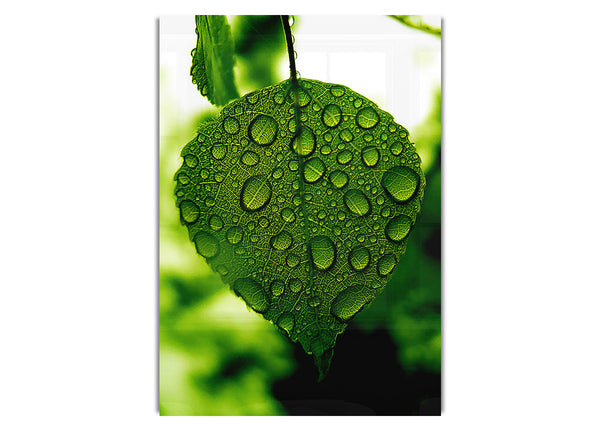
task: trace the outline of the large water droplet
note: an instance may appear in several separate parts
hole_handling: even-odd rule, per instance
[[[225,131],[230,134],[236,134],[239,130],[239,124],[238,120],[232,117],[226,117],[223,124],[224,126]]]
[[[352,268],[357,271],[361,271],[368,267],[370,260],[370,255],[369,251],[366,247],[362,246],[358,246],[352,250],[349,255],[349,262]]]
[[[258,175],[247,179],[242,187],[240,198],[240,205],[245,211],[254,212],[263,209],[269,202],[272,195],[272,188],[266,176]]]
[[[312,154],[315,148],[315,136],[311,129],[305,126],[301,127],[301,132],[294,137],[291,142],[291,147],[294,152],[298,155],[306,157]]]
[[[372,167],[376,166],[380,158],[380,154],[378,150],[375,146],[367,146],[362,149],[362,159],[364,163],[367,167]]]
[[[220,250],[220,245],[217,239],[211,234],[207,232],[203,231],[199,231],[193,238],[197,252],[201,255],[208,259],[217,256]]]
[[[332,184],[338,189],[340,189],[344,187],[348,184],[349,179],[348,175],[344,172],[339,170],[335,170],[330,174],[329,178]]]
[[[182,172],[180,172],[177,176],[177,180],[180,184],[185,185],[189,183],[190,182],[190,178],[189,177],[186,173]]]
[[[280,168],[278,167],[274,169],[272,173],[272,177],[277,180],[282,178],[284,171]]]
[[[397,166],[390,169],[383,174],[381,185],[394,200],[400,203],[410,200],[414,195],[419,185],[420,179],[419,175],[410,168],[402,166]]]
[[[332,95],[336,97],[339,97],[343,95],[345,90],[344,89],[343,87],[339,86],[333,86],[330,91],[331,91]]]
[[[390,150],[394,156],[397,156],[401,154],[403,149],[403,143],[399,141],[395,141],[390,147]]]
[[[193,202],[189,200],[183,200],[180,205],[180,210],[181,216],[184,221],[189,224],[193,224],[198,220],[199,216],[199,207]]]
[[[362,286],[356,285],[342,291],[334,300],[331,307],[331,314],[339,320],[346,323],[349,320],[356,314],[368,303],[368,299],[362,291]]]
[[[213,145],[211,149],[211,153],[214,158],[218,160],[221,160],[226,156],[227,152],[227,146],[221,143],[217,143]]]
[[[242,163],[248,166],[255,166],[259,161],[260,160],[258,154],[252,151],[248,150],[243,153],[243,154],[241,158]]]
[[[300,259],[296,254],[290,253],[286,258],[286,263],[290,268],[294,268],[300,263]]]
[[[281,250],[282,251],[287,249],[291,246],[293,239],[290,233],[284,230],[278,234],[271,237],[270,242],[271,247],[277,250]]]
[[[268,310],[270,306],[266,292],[261,285],[251,278],[240,278],[235,281],[233,285],[233,289],[238,295],[242,297],[247,304],[253,309],[259,313],[264,313]]]
[[[283,281],[279,279],[275,279],[271,284],[270,287],[271,291],[274,296],[278,296],[282,294],[285,286]]]
[[[295,117],[292,117],[288,122],[288,129],[291,133],[295,133],[296,131],[297,125]]]
[[[325,173],[326,168],[324,163],[319,157],[314,157],[309,160],[304,164],[303,168],[303,174],[304,180],[308,183],[314,183],[321,179]]]
[[[288,333],[292,333],[295,323],[294,317],[290,312],[285,312],[281,314],[277,320],[276,324],[282,329]]]
[[[229,273],[229,270],[226,265],[218,265],[216,268],[216,270],[220,275],[225,276]]]
[[[248,133],[253,142],[263,146],[269,145],[273,143],[277,135],[278,127],[277,121],[271,117],[260,113],[250,124]]]
[[[299,87],[298,92],[298,102],[300,107],[305,107],[309,104],[311,99],[309,94],[303,89]],[[294,97],[293,95],[292,93],[292,97]]]
[[[343,199],[346,206],[350,212],[357,216],[363,216],[369,214],[371,210],[371,204],[367,197],[359,190],[355,189],[349,189],[344,195]]]
[[[244,234],[243,230],[240,226],[235,226],[228,229],[226,235],[227,240],[230,244],[234,245],[239,243],[243,240]]]
[[[341,131],[339,137],[340,135],[341,140],[345,141],[346,142],[350,142],[354,137],[352,133],[349,129],[345,129]]]
[[[219,215],[212,215],[209,219],[209,225],[213,230],[218,231],[222,229],[224,225],[223,221]]]
[[[264,216],[261,216],[258,221],[260,226],[263,228],[267,228],[270,224],[270,222],[268,218]]]
[[[353,153],[349,150],[344,150],[337,154],[337,155],[336,159],[339,164],[345,165],[349,163],[352,159],[353,157]]]
[[[379,120],[379,116],[375,110],[371,107],[365,107],[358,111],[356,115],[356,124],[360,127],[364,129],[369,129],[374,127],[378,124]]]
[[[188,154],[184,156],[184,161],[186,165],[190,168],[194,168],[196,167],[198,163],[198,159],[195,155],[191,154]]]
[[[382,276],[386,276],[390,274],[393,270],[397,262],[396,257],[390,254],[385,254],[387,255],[382,256],[378,263],[378,273]]]
[[[316,268],[322,270],[326,270],[332,267],[335,262],[336,252],[336,248],[332,241],[326,236],[321,235],[315,237],[310,240],[310,253],[311,259]]]
[[[403,215],[401,215],[390,220],[385,229],[385,232],[389,240],[396,242],[399,242],[405,238],[408,234],[410,232],[412,221],[410,217]]]
[[[296,220],[296,216],[293,210],[289,208],[285,208],[281,211],[281,215],[283,220],[288,223],[292,223]]]
[[[296,278],[289,281],[289,286],[290,290],[294,293],[299,293],[303,286],[302,280]]]
[[[326,106],[323,110],[322,115],[322,120],[325,125],[330,128],[336,127],[341,122],[342,116],[342,112],[338,105],[331,104]]]
[[[274,102],[279,105],[283,104],[285,100],[284,98],[284,94],[280,92],[277,92],[273,97]]]
[[[322,146],[320,151],[322,155],[329,155],[331,152],[331,146],[327,145],[323,145],[325,146]]]

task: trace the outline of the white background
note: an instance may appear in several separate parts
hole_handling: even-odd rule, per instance
[[[0,341],[0,429],[212,429],[233,426],[254,429],[282,425],[291,430],[315,424],[312,418],[231,418],[159,417],[156,411],[157,225],[156,179],[157,141],[157,16],[195,13],[405,13],[438,14],[444,16],[443,133],[444,165],[443,416],[422,418],[320,418],[324,426],[361,429],[379,424],[412,430],[455,429],[597,429],[600,379],[598,345],[598,206],[598,101],[600,96],[597,31],[598,17],[586,1],[571,1],[572,13],[561,3],[454,1],[387,1],[366,3],[302,1],[288,11],[254,2],[226,8],[223,1],[208,9],[205,2],[107,1],[96,4],[55,0],[51,2],[4,2],[0,15],[1,196]]]

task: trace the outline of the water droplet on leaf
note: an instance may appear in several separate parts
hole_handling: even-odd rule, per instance
[[[277,250],[281,251],[286,250],[291,246],[293,238],[290,233],[284,230],[278,234],[271,237],[270,242],[271,247]]]
[[[370,260],[370,255],[369,251],[366,247],[362,246],[357,246],[350,252],[349,257],[349,261],[350,265],[353,269],[357,271],[361,271],[368,267]]]
[[[382,186],[394,200],[400,203],[405,202],[411,199],[417,190],[420,180],[419,175],[410,168],[402,166],[397,166],[390,169],[383,174],[381,184]]]
[[[310,253],[312,262],[317,269],[326,270],[332,267],[335,262],[336,252],[335,246],[331,240],[326,236],[318,236],[310,239]]]
[[[349,189],[344,195],[343,199],[346,206],[351,213],[357,216],[363,216],[369,214],[371,210],[371,206],[370,202],[366,196],[359,190],[355,189]]]
[[[237,226],[236,226],[229,228],[226,234],[227,241],[231,244],[234,245],[240,243],[243,239],[244,234],[242,228]]]
[[[341,122],[342,114],[341,110],[338,105],[331,104],[326,106],[323,110],[322,115],[322,120],[325,125],[330,128],[334,128]]]
[[[191,154],[186,154],[188,155],[184,156],[184,161],[186,165],[190,168],[194,168],[196,167],[198,163],[198,159],[195,155]]]
[[[282,294],[284,290],[284,284],[282,280],[278,279],[277,279],[272,282],[270,287],[271,291],[274,296],[278,296]]]
[[[282,329],[286,331],[287,333],[291,333],[293,331],[295,322],[294,317],[291,313],[287,312],[283,312],[279,317],[276,324]]]
[[[249,130],[249,135],[253,142],[257,143],[259,145],[264,146],[272,144],[277,136],[278,126],[277,121],[268,115],[260,114],[250,123]]]
[[[386,254],[379,259],[378,266],[378,273],[382,276],[386,276],[390,274],[393,270],[397,262],[395,256],[390,254]]]
[[[216,143],[218,144],[213,145],[211,149],[211,153],[214,158],[218,160],[222,160],[226,155],[227,151],[227,146],[220,143]]]
[[[248,150],[243,153],[243,154],[241,158],[242,163],[248,166],[254,166],[259,163],[259,158],[258,154],[252,151]]]
[[[193,240],[195,244],[197,252],[201,255],[208,259],[217,256],[220,250],[220,246],[218,240],[211,234],[204,231],[200,231],[194,236]]]
[[[263,209],[269,202],[272,195],[272,188],[267,178],[261,174],[247,179],[242,187],[240,199],[240,205],[245,211],[253,212]]]
[[[217,215],[212,215],[209,220],[209,224],[212,230],[218,231],[222,229],[224,225],[223,220]]]
[[[411,228],[412,222],[409,216],[401,215],[396,217],[389,221],[385,229],[386,236],[392,241],[399,242],[405,238],[408,234]]]
[[[345,129],[341,131],[339,136],[343,141],[348,142],[352,141],[352,140],[354,137],[352,133],[349,129]]]
[[[338,154],[336,159],[338,163],[344,165],[348,164],[352,160],[353,156],[352,152],[349,150],[344,150]]]
[[[294,293],[298,293],[302,289],[303,285],[302,281],[296,278],[291,280],[290,279],[289,286],[290,290]]]
[[[345,91],[343,87],[339,86],[332,86],[330,92],[331,90],[332,95],[336,97],[341,97],[344,93]]]
[[[282,218],[285,222],[290,223],[292,223],[297,219],[293,210],[289,208],[284,208],[281,213]]]
[[[290,253],[286,258],[286,263],[290,268],[294,268],[300,263],[300,259],[296,254]]]
[[[368,302],[368,300],[362,292],[362,286],[356,285],[342,291],[334,300],[331,307],[331,314],[342,322],[347,322],[365,306]]]
[[[390,146],[390,150],[394,156],[397,156],[401,154],[403,149],[403,145],[400,141],[396,141]]]
[[[347,174],[342,171],[338,170],[335,170],[337,171],[333,171],[330,175],[329,178],[332,184],[338,189],[340,189],[346,186],[349,180],[349,178]]]
[[[308,183],[314,183],[321,179],[325,173],[325,165],[323,161],[317,157],[315,157],[308,160],[304,165],[303,174],[304,180]]]
[[[292,150],[297,154],[304,157],[308,156],[312,154],[315,148],[315,136],[313,132],[307,127],[305,126],[301,128],[301,132],[292,139],[291,146]]]
[[[225,131],[230,134],[236,134],[239,130],[239,124],[238,120],[232,117],[226,117],[223,124]]]
[[[233,287],[234,292],[241,296],[250,307],[259,313],[264,313],[268,310],[270,306],[266,292],[260,284],[251,278],[239,278],[234,282]]]
[[[365,165],[369,167],[373,167],[376,166],[380,158],[380,154],[378,150],[375,146],[367,146],[362,149],[362,159]]]
[[[370,129],[376,126],[379,122],[379,116],[375,110],[371,107],[365,107],[358,111],[356,115],[356,124],[360,127],[364,129]]]
[[[189,200],[183,200],[180,205],[180,210],[181,216],[186,223],[191,224],[195,223],[199,217],[199,209],[197,205],[193,202]]]

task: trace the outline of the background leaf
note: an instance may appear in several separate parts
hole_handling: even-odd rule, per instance
[[[425,182],[418,156],[408,138],[408,132],[372,102],[346,87],[312,80],[300,80],[299,100],[301,128],[297,127],[290,80],[252,93],[227,105],[216,120],[203,124],[197,137],[182,150],[184,162],[177,174],[176,196],[182,222],[186,225],[198,252],[251,308],[279,326],[292,340],[300,343],[305,351],[312,354],[322,376],[327,372],[336,338],[358,312],[374,299],[395,267],[420,208]]]
[[[236,65],[238,76],[244,76],[237,83],[245,81],[249,84],[248,91],[269,86],[278,82],[284,77],[279,77],[277,68],[279,60],[283,58],[286,53],[286,45],[280,15],[241,15],[236,17],[232,24],[235,49]]]
[[[233,99],[238,98],[239,94],[235,85],[233,72],[234,60],[233,54],[234,50],[230,27],[225,15],[199,15],[195,16],[196,23],[197,43],[196,47],[192,52],[192,65],[191,70],[192,82],[197,85],[198,90],[214,105],[221,106]]]

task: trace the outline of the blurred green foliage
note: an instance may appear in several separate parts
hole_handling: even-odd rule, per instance
[[[278,328],[251,310],[225,286],[196,252],[185,227],[181,226],[173,192],[175,184],[173,176],[181,163],[179,152],[185,143],[192,139],[200,122],[213,118],[218,111],[211,107],[189,121],[182,117],[163,86],[164,73],[161,69],[161,128],[159,166],[159,290],[160,346],[159,371],[160,415],[279,415],[287,413],[271,392],[273,382],[290,376],[296,367],[293,357],[293,346]],[[399,366],[409,370],[439,373],[441,353],[441,266],[440,245],[441,219],[441,138],[440,89],[434,92],[435,103],[430,116],[410,135],[422,159],[427,182],[422,211],[408,241],[407,248],[386,288],[371,305],[357,315],[352,324],[366,334],[380,327],[389,331],[396,343]],[[241,93],[274,84],[284,78],[277,75],[277,67],[286,50],[279,17],[241,16],[231,21],[236,53],[236,80]]]
[[[233,22],[233,35],[235,46],[237,76],[243,94],[248,91],[262,88],[275,84],[284,78],[277,75],[277,65],[286,52],[286,45],[280,17],[276,15],[238,15]]]

